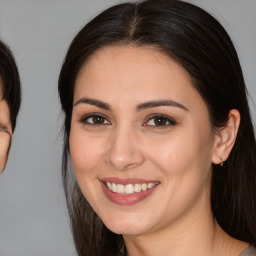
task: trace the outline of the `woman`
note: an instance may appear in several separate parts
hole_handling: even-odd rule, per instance
[[[20,105],[21,98],[20,85],[20,81],[17,67],[13,56],[10,50],[4,43],[0,41],[0,172],[2,172],[5,168],[11,143],[12,135],[16,125],[16,120],[18,113]]]
[[[121,4],[104,11],[85,26],[74,39],[67,53],[59,78],[59,93],[63,111],[65,115],[64,128],[63,178],[76,247],[79,255],[226,255],[256,255],[253,245],[256,241],[256,168],[255,161],[256,147],[254,131],[249,111],[245,85],[237,54],[231,41],[223,27],[210,15],[194,5],[176,0],[147,0],[142,2]],[[76,179],[70,170],[69,157],[71,158]]]

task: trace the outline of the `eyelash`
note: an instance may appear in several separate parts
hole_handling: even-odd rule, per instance
[[[176,121],[169,117],[165,115],[161,114],[154,114],[148,118],[146,122],[143,123],[143,126],[147,126],[153,128],[161,129],[166,128],[170,126],[173,126],[177,124]],[[106,117],[100,114],[96,113],[94,113],[87,115],[83,116],[80,120],[80,122],[86,125],[100,126],[103,125],[111,125],[111,122],[108,121]],[[157,119],[161,121],[163,121],[166,123],[162,124],[156,125],[155,121],[157,121]],[[100,118],[100,121],[104,121],[101,123],[95,123],[96,120],[92,120],[95,118]],[[155,125],[149,124],[147,124],[150,120],[154,120]],[[92,118],[91,122],[87,121],[91,118]]]
[[[86,125],[90,125],[99,126],[104,125],[108,125],[112,124],[107,120],[107,118],[100,114],[96,113],[91,113],[91,114],[83,116],[80,120],[80,122]],[[88,121],[91,117],[93,122],[93,118],[99,118],[103,119],[103,123],[97,123],[99,124],[95,123],[89,122]],[[106,120],[109,123],[105,123]]]
[[[4,132],[11,136],[11,133],[6,129],[2,127],[0,127],[0,132]]]
[[[152,128],[161,129],[166,128],[170,126],[173,126],[177,124],[175,120],[165,115],[161,114],[155,114],[151,116],[147,120],[143,125],[144,126],[148,126]],[[153,120],[154,124],[157,119],[161,119],[161,121],[167,122],[167,124],[165,123],[161,125],[152,125],[146,124],[151,120]]]

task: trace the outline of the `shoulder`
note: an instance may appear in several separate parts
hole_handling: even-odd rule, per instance
[[[240,255],[241,256],[256,256],[256,249],[254,245],[251,245],[245,249]]]

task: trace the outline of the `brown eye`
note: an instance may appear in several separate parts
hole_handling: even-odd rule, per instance
[[[149,119],[144,125],[144,126],[159,127],[165,127],[173,125],[177,124],[176,123],[172,118],[162,115],[158,114],[160,115],[156,115]]]
[[[167,124],[167,119],[162,117],[155,117],[154,120],[154,124],[157,126],[162,126]]]
[[[107,125],[111,123],[104,117],[100,115],[96,114],[91,114],[93,115],[86,116],[82,118],[81,118],[80,122],[84,123],[82,124],[95,125]]]
[[[94,124],[104,124],[105,120],[103,117],[99,116],[96,116],[92,117],[92,120]]]

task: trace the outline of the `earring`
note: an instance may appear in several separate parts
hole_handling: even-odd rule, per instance
[[[222,158],[221,156],[220,159],[221,162],[220,165],[222,167],[224,163],[223,159]]]

